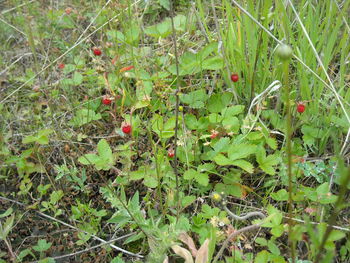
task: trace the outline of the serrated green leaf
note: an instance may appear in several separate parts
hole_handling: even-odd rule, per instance
[[[101,139],[97,145],[97,150],[100,157],[101,158],[105,160],[112,161],[113,159],[113,154],[111,149],[108,143],[105,139]]]
[[[228,165],[232,165],[232,161],[226,157],[222,154],[219,154],[214,157],[214,161],[219,165],[224,166]]]
[[[209,112],[214,113],[218,113],[229,104],[232,98],[232,93],[224,92],[225,93],[216,94],[212,95],[209,99],[207,103],[207,108]]]
[[[198,126],[198,122],[197,119],[194,115],[190,114],[186,114],[184,120],[187,128],[192,130],[196,130]]]
[[[203,186],[207,186],[209,182],[209,178],[208,174],[204,173],[200,173],[198,171],[195,175],[194,179],[201,185]]]
[[[280,190],[276,192],[271,194],[271,198],[272,198],[277,201],[287,201],[288,199],[288,192],[284,189],[280,189]]]
[[[160,0],[160,2],[159,2],[162,7],[169,11],[170,9],[170,4],[169,0]]]
[[[78,158],[78,160],[81,164],[86,165],[92,165],[96,163],[100,158],[98,155],[94,154],[86,154]]]
[[[221,114],[224,116],[235,116],[243,112],[245,107],[246,106],[240,105],[234,105],[236,106],[227,107],[222,110]]]
[[[216,56],[204,60],[202,64],[202,68],[208,70],[218,70],[222,69],[224,65],[224,60],[220,57]]]
[[[183,208],[184,208],[190,205],[196,200],[196,196],[190,195],[191,196],[186,196],[181,199],[181,204]]]
[[[193,169],[191,169],[187,170],[183,175],[183,178],[186,180],[190,180],[194,179],[197,173],[198,173],[197,171]]]
[[[241,144],[235,144],[230,146],[228,150],[228,158],[231,160],[243,159],[256,152],[256,145],[255,145],[243,143]]]
[[[241,168],[247,172],[249,173],[253,173],[254,168],[252,164],[250,162],[243,160],[234,160],[233,162],[232,160],[232,165],[233,165],[237,166]]]
[[[43,252],[47,250],[51,247],[52,243],[51,242],[47,242],[45,239],[42,239],[38,240],[38,241],[36,246],[33,246],[33,249],[38,252]]]
[[[279,160],[277,156],[275,155],[270,155],[266,157],[266,152],[264,148],[262,147],[258,147],[256,153],[256,158],[260,168],[265,172],[268,174],[273,175],[275,174],[275,169],[272,167],[279,163]]]
[[[156,188],[158,186],[158,182],[157,179],[152,176],[146,176],[144,179],[143,184],[144,182],[144,185],[150,188]]]
[[[270,137],[266,139],[266,143],[268,144],[271,149],[276,150],[277,148],[277,140],[274,138]]]

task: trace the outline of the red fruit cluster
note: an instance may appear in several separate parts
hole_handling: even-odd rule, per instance
[[[168,151],[168,153],[167,153],[169,158],[173,158],[175,155],[175,153],[173,149],[171,147]]]
[[[126,123],[124,123],[121,128],[123,133],[128,134],[130,133],[132,129],[130,124]]]
[[[110,105],[112,101],[109,97],[105,96],[102,98],[102,103],[105,105]]]
[[[231,78],[232,82],[236,82],[240,79],[239,78],[238,74],[235,73],[231,75]]]
[[[102,52],[99,48],[94,48],[93,51],[94,55],[99,56],[103,53]]]
[[[61,63],[59,64],[58,65],[59,70],[60,69],[64,69],[65,65],[66,64]]]
[[[297,106],[297,112],[299,113],[303,113],[304,112],[306,107],[305,106],[304,104],[300,103],[298,103]]]

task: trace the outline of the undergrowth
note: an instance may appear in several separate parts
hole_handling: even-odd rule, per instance
[[[77,1],[12,1],[0,1],[0,131],[0,262],[184,262],[189,263],[228,262],[350,262],[349,221],[349,190],[350,117],[349,26],[348,19],[350,1],[214,0],[177,1],[165,0]]]

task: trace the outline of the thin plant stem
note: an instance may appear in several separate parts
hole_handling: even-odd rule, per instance
[[[213,12],[214,19],[215,25],[217,32],[219,41],[222,45],[221,49],[222,55],[224,59],[226,67],[227,76],[230,76],[230,71],[228,66],[229,64],[227,60],[226,54],[225,51],[225,47],[224,47],[222,38],[220,28],[217,17],[215,7],[213,0],[211,0],[211,5]],[[231,84],[232,92],[234,96],[236,102],[238,102],[238,97],[236,89],[232,83]]]
[[[171,0],[170,3],[170,7],[172,30],[172,36],[174,48],[175,55],[176,71],[176,88],[175,95],[176,99],[175,116],[175,125],[174,146],[174,156],[173,167],[175,175],[176,181],[176,190],[175,197],[177,204],[176,215],[178,219],[179,217],[180,204],[179,195],[179,178],[178,169],[177,150],[178,130],[179,126],[178,122],[179,116],[179,96],[180,86],[179,67],[178,54],[176,36],[176,35],[173,16],[174,18],[174,11],[173,0]]]
[[[288,221],[288,229],[289,227],[288,235],[288,239],[291,251],[291,255],[292,263],[295,263],[296,254],[296,250],[295,241],[293,241],[293,229],[294,221],[290,218],[293,218],[293,202],[292,195],[293,191],[292,170],[292,161],[291,138],[292,133],[291,120],[291,115],[290,98],[289,75],[289,62],[284,60],[283,65],[283,74],[284,82],[286,97],[286,112],[287,116],[286,133],[286,140],[287,162],[288,186],[289,195],[288,196],[288,215],[290,219]]]

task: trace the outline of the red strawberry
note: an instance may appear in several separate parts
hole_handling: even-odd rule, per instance
[[[112,101],[109,97],[105,96],[103,96],[102,101],[103,104],[106,105],[110,105]]]
[[[304,112],[306,107],[305,106],[304,104],[300,103],[298,103],[297,108],[297,112],[302,113]]]
[[[122,132],[126,134],[129,134],[130,133],[132,129],[130,124],[126,123],[124,123],[121,128],[122,128]]]
[[[169,158],[173,158],[175,154],[174,150],[171,148],[167,151],[169,152],[167,153]]]
[[[66,64],[61,63],[59,64],[58,65],[59,70],[60,69],[64,69],[65,65]]]
[[[93,52],[96,56],[100,56],[102,53],[102,52],[99,48],[95,48],[94,47]]]
[[[233,82],[237,82],[239,79],[239,78],[238,74],[235,73],[231,75],[231,79]]]

